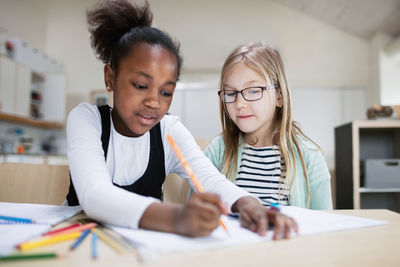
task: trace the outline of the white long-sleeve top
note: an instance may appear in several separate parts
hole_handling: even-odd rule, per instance
[[[107,156],[107,161],[105,161],[101,140],[102,127],[100,114],[97,107],[86,103],[82,103],[71,111],[67,120],[67,137],[69,166],[73,183],[81,206],[87,215],[102,222],[133,228],[137,228],[141,217],[149,205],[160,200],[154,198],[139,195],[113,185],[113,182],[120,185],[128,185],[133,183],[143,175],[148,165],[150,149],[150,136],[149,132],[137,138],[123,136],[116,131],[111,120],[110,137]],[[219,194],[225,205],[230,209],[238,199],[249,194],[232,183],[222,175],[202,152],[189,132],[175,116],[166,115],[160,122],[161,132],[165,157],[165,173],[176,173],[186,179],[189,179],[167,141],[167,135],[171,135],[175,141],[206,191]]]

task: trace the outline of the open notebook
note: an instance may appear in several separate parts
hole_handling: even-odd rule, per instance
[[[261,242],[265,242],[272,239],[273,232],[269,230],[266,237],[262,237],[250,231],[240,227],[239,220],[224,216],[222,218],[229,230],[229,235],[220,227],[215,230],[210,236],[197,238],[192,238],[166,233],[144,230],[136,230],[118,227],[109,226],[115,231],[133,243],[138,249],[143,259],[146,260],[159,254],[197,250],[240,245],[245,244]],[[382,225],[387,223],[383,221],[362,218],[358,217],[341,215],[295,207],[282,207],[282,212],[292,217],[297,221],[299,228],[299,235],[306,235],[337,231]]]
[[[59,223],[73,216],[82,209],[78,206],[74,207],[50,205],[36,204],[14,203],[0,202],[0,215],[33,219],[36,223],[31,224],[11,222],[9,221],[0,220],[0,256],[6,255],[12,252],[15,246],[21,243],[36,237],[50,230],[51,226]]]

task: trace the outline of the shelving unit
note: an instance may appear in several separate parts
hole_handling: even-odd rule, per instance
[[[20,116],[12,115],[0,112],[0,122],[4,121],[21,124],[24,125],[37,127],[41,128],[52,129],[63,129],[64,127],[64,123],[55,122],[51,121],[47,121],[29,118]]]
[[[378,121],[355,121],[335,128],[335,152],[336,186],[336,208],[343,209],[385,208],[400,212],[400,186],[397,188],[367,188],[363,186],[363,175],[361,175],[361,166],[364,161],[368,159],[400,159],[400,120],[382,120]]]

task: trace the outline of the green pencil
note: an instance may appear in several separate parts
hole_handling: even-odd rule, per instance
[[[33,254],[17,254],[1,257],[0,258],[0,262],[3,261],[16,261],[21,260],[40,259],[48,259],[55,258],[59,257],[59,255],[55,253],[37,253]]]

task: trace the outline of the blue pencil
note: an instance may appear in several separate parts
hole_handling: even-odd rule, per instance
[[[30,219],[15,217],[8,216],[4,216],[0,215],[0,220],[12,221],[16,222],[25,223],[34,223],[34,221]]]
[[[97,253],[97,241],[98,237],[96,233],[94,232],[93,231],[92,238],[92,257],[93,259],[97,259],[98,254]]]
[[[73,250],[79,246],[79,245],[88,234],[90,233],[91,229],[86,229],[88,230],[84,231],[82,235],[74,242],[70,248],[70,250]]]
[[[278,203],[274,203],[270,202],[269,205],[270,203],[271,208],[276,210],[279,211],[280,211],[280,207]]]

